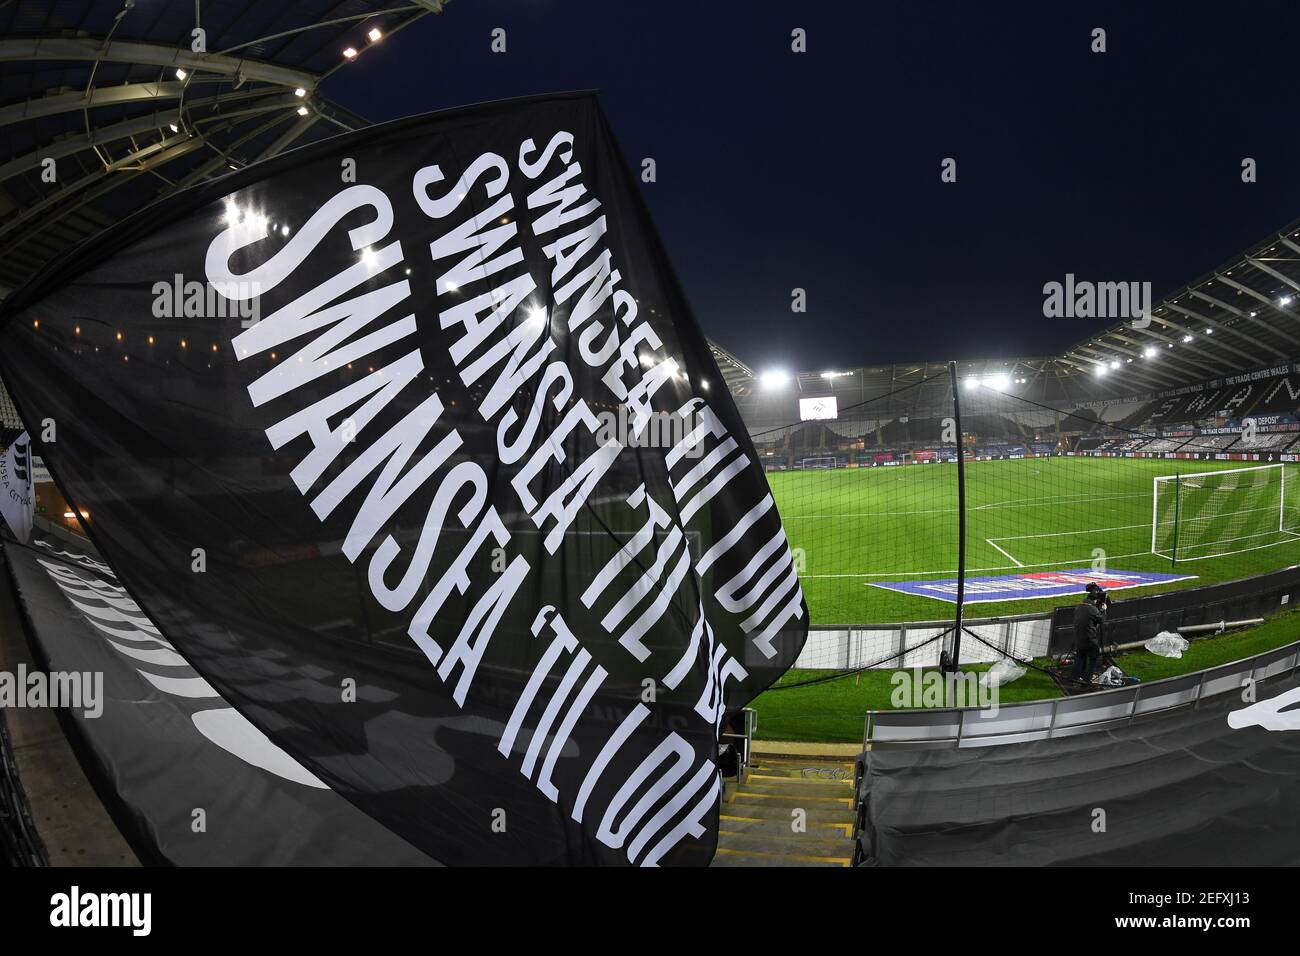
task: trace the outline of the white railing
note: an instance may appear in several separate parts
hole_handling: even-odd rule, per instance
[[[869,711],[864,718],[864,747],[960,747],[991,746],[1077,735],[1132,722],[1136,718],[1197,706],[1203,700],[1239,690],[1248,677],[1258,682],[1286,673],[1294,673],[1300,665],[1300,640],[1243,660],[1175,677],[1090,694],[1003,705],[995,709],[980,707],[940,709]]]
[[[793,667],[802,669],[821,670],[854,670],[871,666],[888,669],[936,666],[939,660],[939,643],[931,638],[952,627],[952,619],[939,621],[843,626],[815,626],[810,628],[805,645]],[[1029,614],[965,620],[966,626],[1003,653],[977,641],[963,641],[962,663],[985,663],[995,661],[1006,653],[1021,659],[1047,656],[1050,642],[1052,611]]]

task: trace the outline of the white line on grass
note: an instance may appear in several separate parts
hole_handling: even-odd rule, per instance
[[[1288,543],[1287,538],[1267,544],[1229,551],[1220,551],[1205,555],[1193,557],[1187,557],[1180,553],[1177,560],[1182,561],[1202,560],[1219,557],[1224,557]],[[1223,539],[1217,539],[1210,544],[1216,545],[1238,541],[1246,540],[1251,538],[1280,533],[1295,536],[1293,532],[1271,529],[1267,531]],[[1164,558],[1168,551],[1153,552]],[[1188,549],[1195,549],[1197,545],[1189,545]]]
[[[1263,512],[1272,514],[1279,510],[1274,506],[1266,506],[1261,508],[1247,509],[1231,512],[1222,512],[1209,515],[1182,516],[1177,520],[1181,523],[1192,522],[1212,522],[1241,515],[1258,513]],[[1167,519],[1161,524],[1170,524],[1175,519]]]
[[[1019,562],[1015,557],[994,542],[994,539],[986,538],[987,543],[1014,563],[1018,567],[1022,568],[1024,567],[1023,563]]]
[[[1090,564],[1092,557],[1061,561],[1024,564],[995,542],[1002,541],[1096,534],[1151,527],[1150,521],[1138,524],[1105,528],[986,538],[987,543],[1011,561],[1013,565],[966,569],[969,574]],[[1054,506],[1059,503],[1083,500],[1096,502],[1149,497],[1147,492],[1099,496],[1084,494],[1063,494],[992,502],[974,507],[969,510]],[[955,513],[958,508],[940,508],[911,511],[791,515],[782,515],[783,520],[888,517],[904,517],[931,514]],[[800,574],[803,579],[818,579],[896,577],[919,577],[957,574],[956,569],[927,571],[901,571],[862,573]],[[1214,521],[1260,511],[1273,511],[1272,506],[1202,517],[1184,517],[1182,521]],[[1291,538],[1300,538],[1300,534],[1282,529],[1281,533],[1292,536],[1267,544],[1225,553],[1234,554],[1290,543]],[[1108,556],[1108,560],[1121,560],[1132,557],[1164,556],[1148,549],[1142,551]],[[1200,557],[1180,558],[1179,560],[1197,560],[1227,556],[1221,552]],[[1270,531],[1226,539],[1230,542],[1276,532]]]
[[[999,508],[1011,508],[1051,506],[1064,500],[1101,502],[1135,497],[1149,499],[1150,493],[1103,496],[1084,495],[1056,496],[1049,496],[1042,499],[1015,499],[995,502],[967,509],[972,511]],[[907,511],[848,512],[828,514],[781,514],[782,520],[863,518],[876,517],[906,517],[930,514],[945,514],[956,513],[958,508],[947,508],[927,509]],[[1037,504],[1026,504],[1037,501],[1041,503]]]
[[[1099,529],[1086,529],[1082,530],[1012,536],[1001,536],[987,540],[991,543],[994,541],[1015,540],[1060,536],[1073,536],[1089,534],[1098,534],[1107,532],[1139,528],[1150,529],[1150,521],[1138,524]]]
[[[957,573],[956,569],[949,570],[835,573],[831,574],[801,574],[799,578],[864,578],[887,577],[920,577],[938,575],[952,575]],[[1041,568],[1065,567],[1071,565],[1087,565],[1091,563],[1091,556],[1064,561],[1034,563],[1017,567],[1012,565],[965,569],[967,574]],[[1107,555],[1108,563],[1132,557],[1164,557],[1147,549],[1143,551],[1116,555]],[[1295,542],[1289,538],[1268,544],[1231,552],[1236,554]],[[1225,556],[1223,553],[1191,558],[1179,557],[1179,561],[1202,560],[1208,558]],[[1285,531],[1295,539],[1300,539],[1300,534]]]
[[[950,570],[916,571],[902,571],[867,573],[803,574],[799,578],[863,578],[886,577],[918,577],[936,575],[952,575],[957,573],[955,568]],[[1062,567],[1073,565],[1091,565],[1091,557],[1063,561],[1030,564],[1022,565],[1023,569]],[[1022,569],[1012,565],[977,568],[966,568],[966,574],[1015,570]],[[1108,555],[1108,561],[1120,560],[1132,557],[1151,557],[1153,553],[1149,550],[1117,555]]]
[[[1102,496],[1083,493],[1042,496],[1027,498],[1021,498],[975,506],[969,510],[981,510],[1013,504],[1024,504],[1034,502],[1047,503],[1051,502],[1088,501],[1100,501],[1117,500],[1129,498],[1138,498],[1149,499],[1149,493],[1131,493]]]

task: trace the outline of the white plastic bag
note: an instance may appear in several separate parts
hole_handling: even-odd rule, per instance
[[[980,681],[981,685],[986,688],[996,688],[1012,682],[1020,678],[1027,672],[1025,668],[1014,661],[1009,659],[1001,659],[982,675]]]
[[[1121,686],[1124,682],[1124,676],[1121,670],[1117,667],[1112,665],[1095,678],[1094,683],[1101,686]]]
[[[1167,631],[1159,634],[1145,643],[1144,647],[1152,653],[1166,658],[1181,659],[1183,652],[1189,647],[1189,642],[1176,633]]]

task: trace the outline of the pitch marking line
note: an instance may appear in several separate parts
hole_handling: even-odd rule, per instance
[[[974,511],[1036,507],[1053,507],[1058,503],[1074,501],[1102,502],[1130,498],[1150,498],[1149,492],[1106,496],[1076,495],[1046,496],[1040,499],[1011,499],[973,506],[969,510]],[[813,519],[833,519],[884,517],[909,517],[934,514],[956,514],[958,508],[941,508],[898,511],[845,512],[824,514],[782,514],[782,521]]]
[[[944,570],[922,571],[863,572],[819,574],[801,574],[799,578],[864,578],[893,577],[904,578],[937,575],[956,575],[957,569]],[[1022,566],[1028,568],[1044,568],[1065,567],[1090,563],[1092,557],[1086,557],[1054,562],[1039,562]],[[967,574],[1017,570],[1013,565],[967,568]],[[1108,556],[1108,560],[1112,561],[1135,557],[1149,557],[1152,553],[1149,549],[1141,551]]]
[[[1270,543],[1229,551],[1214,552],[1206,555],[1194,556],[1179,555],[1178,561],[1185,561],[1204,560],[1229,556],[1290,543],[1290,539],[1284,538]],[[1293,532],[1282,530],[1271,530],[1262,532],[1213,541],[1215,545],[1245,540],[1256,537],[1277,534],[1287,534],[1293,537],[1300,537]],[[1168,555],[1167,549],[1154,553],[1163,558]],[[1187,550],[1196,550],[1197,545],[1189,545]]]
[[[992,547],[1014,563],[1017,567],[1021,568],[1025,567],[1023,563],[1018,561],[1015,557],[1003,548],[996,544],[992,538],[985,538],[986,542]]]
[[[822,574],[801,574],[799,579],[814,579],[855,578],[860,579],[888,577],[904,579],[943,575],[948,576],[957,574],[956,568],[947,570],[836,573]],[[1024,568],[1054,568],[1088,564],[1092,557],[1081,557],[1065,561],[1041,562],[1020,566]],[[1293,543],[1300,538],[1300,533],[1286,531],[1291,537],[1270,543],[1227,553],[1236,554]],[[1108,563],[1130,558],[1155,556],[1167,559],[1167,553],[1153,552],[1148,550],[1107,556]],[[1018,570],[1012,565],[965,569],[968,574],[985,573]],[[1220,553],[1196,557],[1179,557],[1179,561],[1192,561],[1227,556]]]

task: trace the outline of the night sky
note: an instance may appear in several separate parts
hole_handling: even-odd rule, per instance
[[[677,4],[591,0],[459,0],[392,37],[326,81],[325,94],[373,121],[515,95],[596,87],[630,162],[653,156],[659,181],[641,186],[705,333],[757,368],[819,369],[923,359],[998,358],[1054,354],[1111,322],[1042,317],[1042,285],[1067,274],[1099,281],[1150,280],[1156,301],[1300,216],[1300,3],[1286,2],[1150,4],[1142,11],[1128,3],[900,4],[705,2]],[[1258,183],[1241,182],[1242,157],[1258,160]],[[957,184],[940,182],[942,158],[957,159]],[[1106,28],[1108,52],[1090,53],[1092,28]],[[791,29],[807,30],[808,53],[791,53]],[[808,313],[791,313],[792,288],[807,290]],[[489,50],[494,27],[507,30],[507,53]]]

